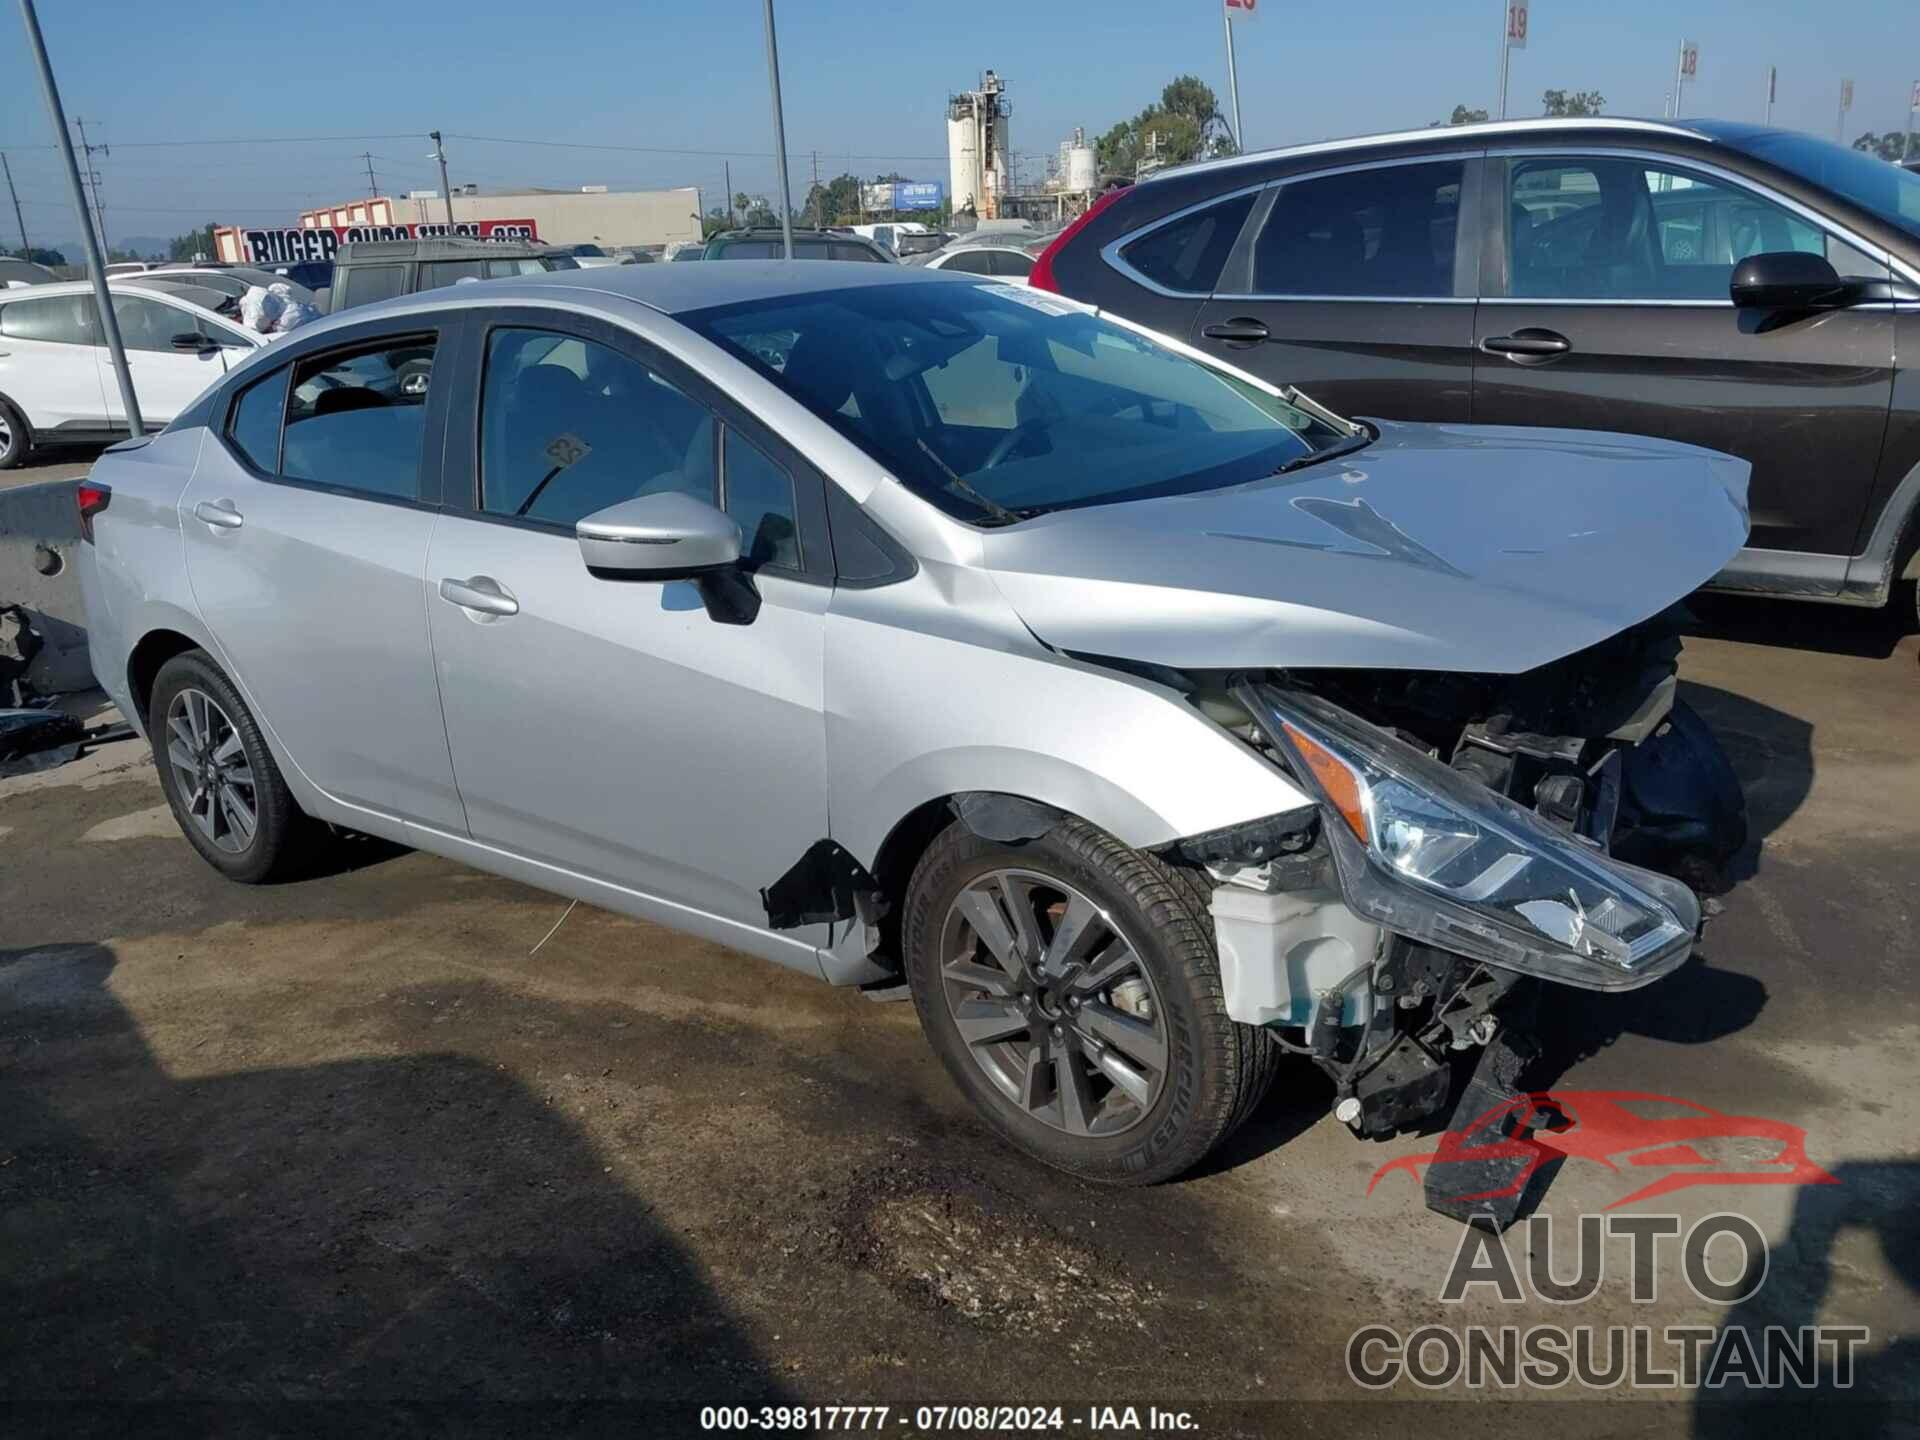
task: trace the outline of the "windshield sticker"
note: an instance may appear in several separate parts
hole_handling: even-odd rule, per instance
[[[581,438],[570,433],[563,433],[551,441],[543,452],[559,468],[566,468],[584,459],[591,451],[591,446]]]
[[[1093,313],[1091,308],[1025,287],[1008,285],[983,285],[981,290],[996,297],[1013,301],[1050,316],[1059,317]]]

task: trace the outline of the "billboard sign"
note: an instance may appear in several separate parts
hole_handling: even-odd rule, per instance
[[[863,205],[866,210],[883,212],[894,211],[923,212],[938,211],[944,203],[945,187],[943,182],[884,182],[867,183],[861,187]]]
[[[1506,35],[1508,47],[1524,49],[1527,43],[1529,19],[1528,10],[1528,0],[1508,0]]]
[[[443,223],[265,228],[224,227],[216,233],[216,247],[221,259],[229,263],[260,264],[332,259],[340,244],[445,237],[501,241],[538,240],[537,225],[531,218],[460,222],[450,226]]]
[[[1691,82],[1697,79],[1699,48],[1693,41],[1683,42],[1680,66],[1680,75],[1683,81]]]

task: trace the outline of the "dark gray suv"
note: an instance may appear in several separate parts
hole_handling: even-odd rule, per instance
[[[1745,125],[1586,119],[1505,122],[1329,142],[1176,168],[1104,198],[1043,255],[1029,281],[1149,325],[1349,415],[1621,431],[1689,441],[1752,463],[1750,544],[1715,581],[1717,587],[1863,605],[1885,604],[1900,580],[1920,576],[1920,371],[1908,357],[1920,348],[1920,174],[1805,135]]]

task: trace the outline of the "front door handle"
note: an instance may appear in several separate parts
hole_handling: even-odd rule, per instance
[[[1572,350],[1571,342],[1563,335],[1545,328],[1527,327],[1518,330],[1511,334],[1486,337],[1481,340],[1480,347],[1484,352],[1502,355],[1518,363],[1537,362],[1553,358]]]
[[[1206,326],[1202,331],[1203,337],[1221,341],[1234,348],[1245,348],[1265,342],[1271,337],[1268,326],[1254,318],[1237,317],[1227,321]]]
[[[439,593],[443,599],[468,611],[486,615],[504,617],[516,615],[519,610],[517,599],[490,577],[479,575],[463,580],[443,578],[439,586]]]
[[[194,506],[194,514],[197,519],[213,528],[230,530],[239,528],[243,523],[243,517],[230,500],[200,501]]]

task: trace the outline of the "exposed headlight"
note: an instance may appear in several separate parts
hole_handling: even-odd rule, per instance
[[[1686,958],[1699,923],[1699,905],[1690,888],[1665,876],[1618,862],[1380,729],[1312,695],[1249,683],[1235,691],[1329,811],[1328,833],[1349,905],[1369,919],[1396,932],[1476,959],[1594,990],[1632,989],[1669,972]]]

